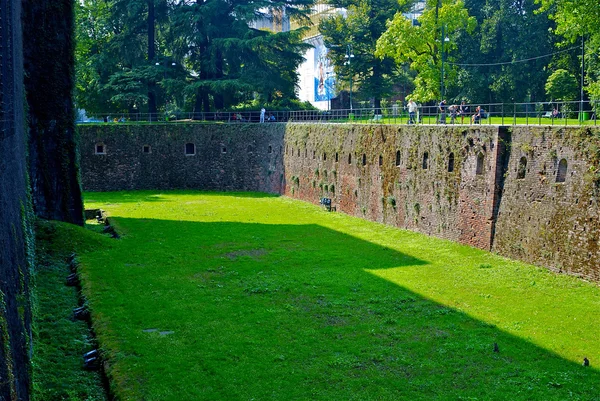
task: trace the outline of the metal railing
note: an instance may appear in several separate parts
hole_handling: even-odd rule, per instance
[[[196,122],[223,123],[256,123],[289,122],[399,124],[422,124],[473,125],[477,124],[498,125],[597,125],[596,113],[600,110],[600,103],[562,102],[550,103],[507,103],[447,105],[443,114],[438,105],[420,106],[412,117],[406,107],[367,108],[353,109],[282,111],[267,111],[262,121],[260,111],[195,113],[189,112],[176,112],[149,114],[145,113],[110,113],[78,118],[76,123],[127,123],[144,124],[161,123],[178,124]]]

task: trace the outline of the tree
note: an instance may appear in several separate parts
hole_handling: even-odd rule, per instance
[[[579,84],[573,75],[564,69],[558,69],[550,75],[546,83],[545,88],[546,92],[552,100],[571,101],[575,100],[577,96]]]
[[[157,93],[156,82],[161,79],[160,69],[155,65],[159,60],[156,54],[161,51],[163,41],[159,31],[166,23],[168,9],[166,0],[108,0],[100,2],[89,0],[82,0],[77,7],[77,31],[78,45],[77,50],[78,74],[77,93],[78,105],[92,111],[100,112],[121,111],[133,112],[144,107],[151,115],[157,112],[156,99]]]
[[[548,13],[550,17],[556,24],[555,34],[563,36],[566,42],[572,44],[585,39],[586,79],[587,86],[586,90],[590,95],[592,99],[596,101],[600,100],[600,30],[597,29],[600,24],[600,3],[596,0],[539,0],[542,6],[542,10]]]
[[[75,2],[76,28],[76,76],[75,99],[77,106],[92,112],[106,112],[111,111],[111,101],[109,92],[104,90],[104,86],[112,73],[116,71],[116,62],[114,56],[107,51],[109,42],[114,34],[111,26],[109,4],[104,1],[95,1],[86,0]]]
[[[231,2],[186,0],[182,1],[152,0],[109,0],[102,2],[83,0],[81,4],[79,24],[80,42],[78,49],[78,60],[83,69],[78,84],[79,103],[87,109],[99,110],[101,101],[108,102],[111,110],[134,112],[144,106],[151,114],[158,107],[165,109],[169,99],[175,99],[179,106],[201,111],[227,108],[239,103],[252,101],[257,93],[259,101],[268,102],[285,97],[294,98],[297,79],[296,69],[303,60],[301,54],[310,46],[302,42],[301,31],[273,32],[252,28],[253,21],[267,14],[266,10],[274,10],[273,15],[287,15],[303,18],[313,0],[258,0],[236,0]],[[97,46],[91,40],[99,36]]]
[[[375,52],[377,41],[386,28],[386,22],[397,12],[406,11],[410,5],[393,0],[329,0],[331,6],[347,9],[347,16],[337,15],[321,21],[319,29],[323,35],[325,44],[330,50],[330,56],[341,78],[352,77],[357,84],[362,96],[368,98],[373,98],[375,109],[381,109],[381,99],[390,95],[398,72],[392,57],[376,57]],[[354,55],[351,62],[347,63],[348,50]]]
[[[288,2],[283,0],[266,1],[237,0],[230,3],[223,2],[186,1],[173,5],[173,20],[171,32],[174,53],[183,57],[182,61],[190,73],[186,78],[185,92],[188,96],[195,99],[193,108],[196,112],[227,108],[238,103],[250,101],[257,92],[260,102],[269,102],[281,97],[295,98],[295,87],[297,80],[296,69],[303,60],[301,54],[310,46],[302,42],[301,30],[286,32],[274,32],[252,28],[252,22],[258,18],[287,13],[292,19],[305,17],[313,0],[293,0]]]
[[[451,89],[457,98],[477,103],[509,102],[513,101],[522,102],[541,100],[545,98],[544,85],[549,74],[548,65],[553,59],[549,57],[537,58],[555,52],[556,38],[550,32],[553,24],[547,17],[547,13],[540,11],[534,0],[465,0],[465,5],[471,15],[475,17],[478,24],[472,35],[460,34],[458,40],[458,58],[460,65]]]
[[[442,59],[453,60],[452,55],[457,48],[457,36],[460,31],[472,32],[476,24],[475,19],[469,15],[461,0],[427,0],[424,12],[418,19],[417,25],[400,13],[396,13],[385,32],[377,42],[377,55],[381,57],[393,57],[397,64],[409,63],[411,69],[416,70],[415,89],[412,95],[415,100],[426,101],[440,99]],[[444,69],[445,79],[452,80],[456,73],[456,67],[447,64]],[[442,51],[442,28],[444,32],[443,54]]]

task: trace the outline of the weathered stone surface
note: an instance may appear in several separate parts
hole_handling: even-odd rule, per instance
[[[82,155],[81,159],[83,183],[86,190],[159,189],[193,188],[207,190],[251,190],[283,194],[317,204],[322,197],[330,198],[338,211],[478,247],[594,280],[600,280],[599,230],[597,203],[599,187],[600,133],[578,128],[463,126],[410,126],[347,124],[238,124],[123,126],[111,125],[80,127]],[[568,162],[565,183],[555,183],[558,166],[563,157]],[[525,155],[528,160],[524,178],[517,178],[520,160]],[[185,155],[186,142],[195,144],[195,155]],[[98,143],[107,154],[94,154]]]
[[[517,127],[512,130],[512,148],[502,200],[496,225],[496,238],[493,249],[501,254],[593,280],[600,281],[600,220],[598,210],[598,203],[600,192],[600,131],[581,128],[561,128]],[[557,182],[558,167],[563,158],[566,162],[565,182]],[[525,176],[518,179],[519,162],[524,157],[527,162]]]
[[[84,189],[99,191],[134,189],[169,189],[248,190],[280,193],[283,187],[283,159],[282,150],[285,124],[203,124],[132,126],[113,124],[103,126],[79,127],[80,134],[82,182]],[[194,144],[194,151],[186,156],[186,144]],[[96,154],[96,146],[101,144],[106,154]]]
[[[0,0],[0,400],[28,400],[30,387],[31,313],[29,298],[29,270],[28,257],[33,255],[33,238],[29,219],[31,215],[27,198],[24,116],[23,111],[23,76],[21,10],[21,3],[17,1]]]

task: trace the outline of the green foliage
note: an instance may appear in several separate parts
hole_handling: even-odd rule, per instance
[[[546,93],[549,95],[552,100],[571,101],[577,99],[578,83],[574,76],[564,69],[558,69],[551,74],[548,79],[545,86]]]
[[[448,92],[457,99],[475,103],[504,102],[534,102],[545,98],[544,85],[548,76],[552,58],[530,59],[555,52],[556,36],[552,34],[552,22],[548,18],[548,12],[540,12],[534,0],[515,2],[511,0],[492,0],[485,2],[474,0],[465,0],[469,14],[477,18],[478,26],[472,35],[460,34],[458,40],[458,63],[473,64],[468,66],[459,66],[455,79],[448,79]],[[511,61],[524,60],[531,59],[530,61],[511,63]],[[563,56],[557,54],[556,59]]]
[[[388,196],[387,200],[389,205],[393,207],[395,210],[396,206],[396,201],[395,197],[391,196]]]
[[[188,111],[223,110],[239,104],[257,100],[260,106],[295,99],[296,69],[303,60],[301,53],[311,46],[302,42],[302,29],[286,32],[275,32],[251,28],[252,21],[267,16],[268,9],[277,17],[285,7],[287,16],[300,19],[306,13],[313,0],[237,2],[169,2],[162,0],[111,0],[100,2],[86,0],[79,2],[77,15],[79,44],[77,49],[78,71],[77,93],[79,106],[94,112],[123,111],[153,111],[154,101],[162,111],[174,103],[177,109]]]
[[[345,85],[351,77],[358,88],[361,97],[369,99],[374,98],[374,108],[381,108],[381,99],[392,94],[392,89],[399,75],[392,58],[388,57],[379,58],[375,56],[376,45],[377,41],[386,28],[386,21],[392,17],[395,13],[408,10],[408,4],[402,5],[395,0],[372,1],[364,0],[329,0],[328,4],[335,7],[345,8],[347,12],[346,17],[339,14],[321,21],[319,29],[323,35],[326,46],[330,49],[329,56],[333,61],[341,82]]]
[[[441,2],[429,0],[423,13],[418,19],[419,25],[415,25],[401,13],[396,13],[385,32],[377,42],[377,55],[381,57],[387,56],[395,59],[398,64],[408,63],[411,69],[417,72],[415,80],[415,90],[411,96],[414,100],[425,101],[440,99],[440,87],[442,54],[441,50],[442,26],[448,41],[444,41],[444,57],[447,61],[452,60],[451,55],[457,48],[457,37],[462,30],[469,34],[474,30],[476,23],[475,18],[470,16],[462,0],[446,0]],[[445,79],[451,79],[456,73],[456,69],[450,65],[445,65]]]
[[[339,214],[330,214],[311,204],[254,193],[200,193],[192,191],[160,193],[149,192],[87,193],[88,207],[107,209],[124,237],[109,248],[89,247],[82,257],[84,289],[94,313],[97,335],[108,360],[113,389],[119,399],[175,400],[240,398],[281,399],[349,400],[360,394],[363,399],[481,399],[542,400],[586,399],[599,392],[600,374],[597,369],[581,367],[584,354],[592,361],[600,360],[595,301],[600,295],[598,286],[510,260],[481,250]],[[493,343],[499,344],[500,353],[493,353]]]

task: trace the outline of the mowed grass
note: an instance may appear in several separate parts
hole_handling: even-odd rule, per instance
[[[122,400],[584,400],[600,400],[600,332],[599,328],[600,288],[596,285],[497,256],[480,250],[324,210],[316,206],[286,198],[253,193],[148,192],[86,193],[86,207],[106,209],[122,238],[81,255],[84,289],[93,311],[94,323],[115,394]],[[584,356],[590,359],[592,367],[582,366]]]
[[[457,117],[454,125],[470,125],[474,126],[487,125],[531,125],[535,126],[539,125],[548,126],[598,126],[597,120],[590,120],[580,121],[576,118],[554,118],[556,119],[537,117],[523,117],[505,116],[504,118],[500,116],[494,116],[480,120],[482,123],[474,124],[471,119],[472,115],[468,115],[463,119]],[[350,122],[357,123],[399,124],[408,124],[409,119],[408,116],[384,117],[379,120],[374,121],[372,116],[355,118],[351,121],[347,119],[336,119],[334,114],[334,118],[328,121],[342,123]],[[425,115],[421,117],[420,124],[431,125],[438,125],[439,115]],[[449,113],[446,119],[447,125],[451,126],[451,119]]]

